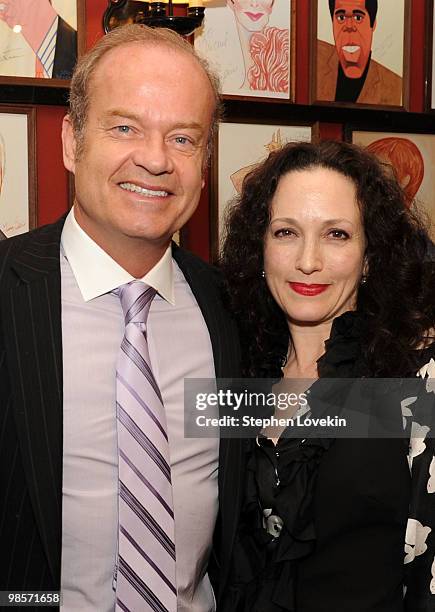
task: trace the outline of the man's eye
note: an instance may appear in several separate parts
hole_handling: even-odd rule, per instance
[[[186,137],[182,136],[178,136],[175,138],[175,142],[178,144],[184,145],[190,143],[190,140]]]
[[[354,20],[359,23],[363,21],[364,17],[363,15],[354,15]]]
[[[120,126],[116,126],[115,130],[116,129],[119,132],[123,134],[128,134],[131,130],[132,129],[128,126],[126,125],[122,125]]]
[[[345,16],[342,14],[338,15],[336,15],[336,18],[339,23],[341,23],[345,21]]]

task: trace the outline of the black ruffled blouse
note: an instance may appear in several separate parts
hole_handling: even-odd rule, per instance
[[[219,612],[365,612],[378,610],[382,612],[435,612],[435,447],[433,437],[404,439],[340,439],[308,438],[304,440],[286,437],[284,432],[276,446],[269,440],[261,436],[247,446],[247,464],[244,501],[232,561],[229,586]],[[364,377],[366,373],[361,357],[360,340],[364,330],[364,321],[357,313],[349,312],[334,320],[330,338],[325,344],[325,353],[318,362],[319,379],[310,389],[310,408],[323,393],[327,377],[344,379]],[[435,352],[432,348],[424,351],[420,375],[424,378],[435,378],[435,362],[432,357]],[[408,415],[417,398],[403,398],[404,416]]]

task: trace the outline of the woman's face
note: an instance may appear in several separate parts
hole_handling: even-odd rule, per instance
[[[290,172],[281,178],[271,203],[271,221],[266,233],[264,248],[264,268],[268,286],[275,300],[286,315],[289,323],[312,326],[329,322],[346,311],[355,309],[358,289],[364,265],[365,238],[361,215],[356,199],[356,190],[352,181],[338,172],[321,167],[307,170]]]
[[[268,23],[270,14],[273,6],[274,0],[227,0],[227,5],[234,13],[236,19],[242,27],[251,32],[255,32],[262,31]]]

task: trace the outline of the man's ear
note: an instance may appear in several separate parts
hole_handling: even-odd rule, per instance
[[[63,120],[62,129],[63,160],[65,168],[73,173],[75,172],[76,150],[76,140],[71,120],[69,115],[66,115]]]

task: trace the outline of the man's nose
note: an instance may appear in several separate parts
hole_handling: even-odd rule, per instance
[[[174,168],[172,159],[167,144],[162,136],[156,134],[145,139],[133,150],[132,158],[135,164],[142,167],[153,175],[159,175],[172,172]]]
[[[350,16],[345,16],[344,21],[343,28],[347,31],[355,31],[356,29],[356,24],[354,19],[353,16],[349,15]]]
[[[323,266],[321,250],[320,244],[314,239],[304,238],[301,242],[297,255],[296,264],[296,268],[305,274],[309,274],[321,270]]]

